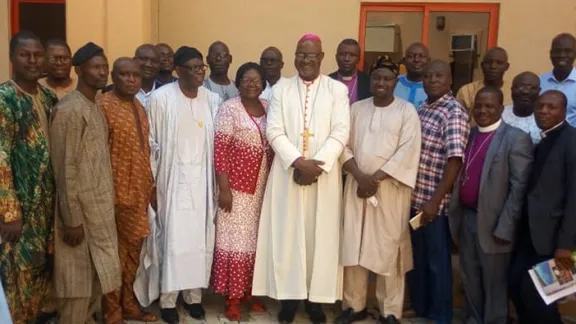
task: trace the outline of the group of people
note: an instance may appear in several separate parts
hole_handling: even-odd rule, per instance
[[[103,48],[89,42],[73,54],[65,41],[51,40],[44,43],[31,32],[20,32],[9,41],[13,78],[0,85],[0,277],[10,311],[3,323],[44,322],[57,313],[61,324],[90,323],[101,298],[104,322],[114,324],[130,320],[149,322],[159,319],[144,308],[159,300],[162,321],[179,324],[178,298],[181,293],[184,309],[192,318],[203,319],[202,294],[205,287],[226,296],[225,315],[230,321],[241,321],[243,304],[256,313],[267,310],[258,295],[280,300],[279,323],[292,323],[302,300],[311,323],[326,323],[322,305],[342,299],[343,311],[334,322],[346,324],[367,319],[367,296],[370,272],[375,274],[380,323],[400,323],[406,298],[417,315],[441,323],[452,323],[452,244],[457,245],[468,323],[508,323],[511,297],[520,323],[562,323],[556,304],[545,305],[532,283],[527,270],[543,260],[554,259],[560,269],[573,269],[572,252],[576,250],[576,123],[576,37],[563,33],[553,39],[549,55],[554,69],[541,77],[526,71],[507,82],[508,58],[504,48],[491,48],[481,60],[483,79],[461,87],[455,97],[451,90],[452,77],[449,63],[431,59],[425,44],[410,44],[402,60],[408,73],[399,76],[400,66],[384,54],[367,72],[357,71],[361,48],[355,40],[345,38],[335,51],[338,70],[328,76],[320,73],[324,54],[320,37],[309,33],[297,41],[294,63],[298,75],[282,78],[283,55],[275,46],[264,49],[259,61],[242,64],[233,79],[228,75],[232,56],[225,42],[212,43],[205,58],[197,48],[145,44],[136,49],[133,57],[122,57],[113,62],[109,86],[109,64]]]

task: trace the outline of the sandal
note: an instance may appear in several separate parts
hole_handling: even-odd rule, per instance
[[[252,312],[261,313],[267,312],[267,307],[263,303],[256,301],[252,301],[251,306],[251,310]]]
[[[241,313],[239,309],[240,301],[239,299],[235,298],[229,298],[226,303],[227,307],[226,308],[225,315],[228,320],[233,322],[237,322],[241,321]]]
[[[243,302],[245,302],[249,303],[251,307],[251,311],[259,313],[262,313],[267,311],[267,307],[262,303],[248,294],[249,295],[245,295],[242,299]]]

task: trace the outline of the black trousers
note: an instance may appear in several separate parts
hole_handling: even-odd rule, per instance
[[[288,322],[292,322],[294,319],[299,306],[301,300],[281,300],[281,307],[280,311],[278,315],[278,319],[280,322],[284,321]],[[309,316],[312,322],[326,322],[326,317],[323,311],[321,303],[316,303],[305,300],[305,309]]]
[[[544,256],[538,255],[533,246],[530,238],[521,237],[518,243],[517,247],[510,270],[510,278],[509,282],[510,290],[510,294],[518,315],[519,324],[562,324],[561,317],[556,303],[547,306],[537,291],[527,271],[539,263],[550,259],[554,257],[550,255]]]

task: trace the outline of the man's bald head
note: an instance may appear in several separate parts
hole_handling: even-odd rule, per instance
[[[360,57],[360,47],[358,43],[355,39],[348,38],[341,41],[337,48],[336,55],[336,60],[338,67],[338,72],[341,76],[350,77],[354,75],[357,71],[357,67]]]
[[[563,74],[567,76],[572,71],[574,63],[576,59],[576,37],[569,33],[563,33],[558,35],[553,39],[550,52],[550,58],[555,70],[557,71],[564,72]]]
[[[151,44],[143,44],[136,49],[134,59],[140,64],[142,71],[142,76],[146,84],[152,84],[156,76],[160,69],[160,57],[159,52],[155,46]]]
[[[427,72],[451,72],[450,65],[444,61],[440,60],[432,60],[427,66],[424,70],[425,74]]]
[[[494,47],[489,49],[483,58],[481,63],[481,67],[483,72],[484,80],[484,84],[487,86],[502,87],[505,72],[509,69],[508,55],[505,49],[498,47]]]
[[[159,43],[155,45],[156,49],[160,50],[167,49],[173,52],[173,51],[172,47],[168,44],[164,43]]]
[[[540,129],[545,130],[551,129],[562,122],[566,119],[567,103],[567,97],[561,91],[555,90],[548,90],[541,94],[538,100],[534,113],[535,119],[537,124]]]
[[[214,41],[209,47],[208,51],[209,53],[213,51],[222,50],[229,52],[229,47],[224,42],[220,41]]]
[[[266,79],[270,85],[274,85],[281,77],[281,71],[284,65],[282,52],[277,48],[272,46],[265,49],[262,53],[260,59],[260,66],[263,68]]]
[[[561,91],[557,90],[547,90],[540,95],[540,101],[544,98],[552,98],[557,101],[560,105],[562,107],[566,110],[567,106],[567,98],[565,94]]]
[[[151,44],[144,44],[139,46],[138,46],[135,51],[135,54],[134,54],[136,57],[143,52],[150,51],[152,51],[157,52],[157,48],[155,45]]]
[[[137,61],[135,59],[127,57],[120,57],[114,61],[113,66],[112,73],[114,73],[114,71],[117,71],[122,68],[135,65],[139,65]]]
[[[406,50],[404,55],[403,62],[405,64],[407,72],[407,76],[410,81],[417,82],[421,81],[422,79],[423,72],[430,60],[430,55],[427,46],[420,42],[415,42],[408,46]]]
[[[216,41],[210,45],[208,50],[208,54],[206,58],[207,62],[210,67],[210,71],[211,75],[216,76],[220,76],[227,77],[229,67],[232,62],[232,56],[230,53],[229,47],[222,41]]]
[[[500,47],[492,47],[494,48],[490,48],[486,53],[484,57],[484,59],[488,58],[499,57],[505,59],[507,62],[508,60],[508,56],[507,52],[504,48]]]
[[[429,57],[429,51],[428,47],[424,44],[420,42],[415,42],[411,44],[406,48],[405,55],[408,55],[409,52],[416,51],[416,50],[421,51],[425,53],[425,55]]]
[[[269,55],[267,54],[273,55],[278,58],[282,61],[283,60],[283,56],[281,51],[276,47],[272,46],[270,46],[263,50],[261,57],[265,56],[263,55]]]
[[[137,94],[141,87],[142,75],[140,64],[135,59],[126,57],[121,57],[114,62],[112,72],[112,78],[114,85],[114,91],[119,97],[131,100]]]
[[[539,76],[534,73],[530,71],[524,71],[526,72],[522,72],[514,77],[513,81],[513,85],[520,82],[525,81],[529,81],[533,83],[535,83],[539,85],[540,81],[540,80]]]
[[[165,43],[160,43],[155,46],[157,51],[159,55],[160,63],[160,72],[167,74],[171,76],[174,69],[174,62],[173,60],[174,52],[171,46]]]
[[[574,34],[566,33],[561,33],[554,37],[552,41],[552,46],[554,46],[554,43],[560,42],[564,42],[571,43],[575,48],[576,46],[576,36],[572,35]]]
[[[535,73],[528,71],[516,75],[512,82],[511,92],[514,108],[516,111],[524,115],[528,116],[532,114],[540,92],[540,78]]]
[[[428,96],[428,102],[431,103],[435,101],[451,91],[451,82],[452,84],[451,70],[449,64],[441,60],[433,60],[428,64],[424,70],[423,79],[423,86],[425,91]]]

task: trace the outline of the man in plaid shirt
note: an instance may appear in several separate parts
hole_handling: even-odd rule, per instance
[[[465,109],[451,93],[451,71],[449,65],[442,61],[434,61],[429,64],[424,73],[423,80],[424,89],[428,97],[420,107],[418,112],[421,122],[422,143],[419,169],[415,188],[412,199],[412,215],[422,212],[422,222],[426,225],[412,232],[412,239],[414,258],[414,270],[408,274],[408,282],[412,304],[418,316],[428,318],[438,323],[451,323],[452,311],[452,288],[451,243],[447,214],[447,207],[451,192],[461,168],[470,129],[469,118]]]

